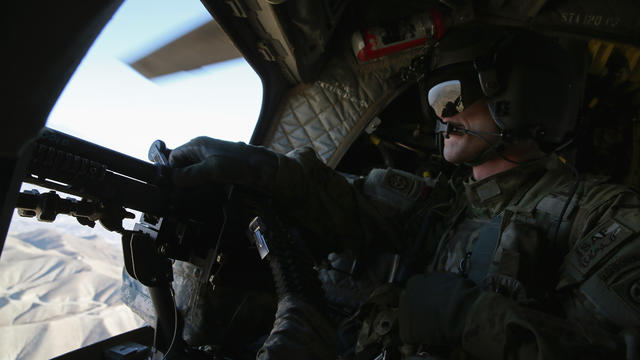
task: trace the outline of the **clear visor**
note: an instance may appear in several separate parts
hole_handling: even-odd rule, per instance
[[[433,110],[436,116],[440,118],[450,117],[465,110],[462,100],[462,86],[460,80],[450,80],[438,84],[432,87],[428,92],[427,96],[429,105]]]

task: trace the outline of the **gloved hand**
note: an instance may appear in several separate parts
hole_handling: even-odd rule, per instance
[[[316,308],[305,301],[293,295],[288,295],[280,299],[275,317],[273,329],[256,356],[257,360],[276,360],[285,359],[314,360],[335,359],[337,355],[337,342],[336,331],[324,315]]]
[[[430,346],[447,346],[452,347],[461,344],[464,327],[473,304],[483,291],[471,281],[452,273],[444,272],[424,275],[417,275],[410,278],[400,300],[399,319],[400,337],[406,344],[422,344]]]
[[[189,187],[206,186],[216,182],[221,183],[242,185],[269,195],[273,188],[275,175],[278,169],[278,158],[275,153],[265,148],[241,143],[236,143],[205,137],[198,137],[171,151],[169,159],[170,165],[175,168],[173,175],[174,183],[180,187]]]

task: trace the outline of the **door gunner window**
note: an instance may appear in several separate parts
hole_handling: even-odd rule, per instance
[[[208,24],[212,18],[199,0],[172,1],[126,0],[100,34],[66,86],[49,117],[46,126],[146,161],[149,147],[154,140],[161,139],[172,149],[197,136],[204,135],[236,141],[249,141],[260,110],[262,90],[258,76],[241,57],[187,71],[178,70],[148,79],[129,64]],[[3,329],[0,345],[6,358],[17,359],[50,358],[144,325],[144,321],[131,311],[120,299],[123,267],[122,249],[118,233],[106,231],[99,223],[93,229],[79,224],[74,217],[59,215],[53,223],[41,223],[33,218],[23,218],[15,212],[0,262],[0,325]],[[25,183],[21,189],[37,189],[40,193],[48,191]],[[165,55],[170,56],[176,51],[170,49]],[[131,222],[123,226],[128,229],[132,227]]]

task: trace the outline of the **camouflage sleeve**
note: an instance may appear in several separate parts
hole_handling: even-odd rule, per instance
[[[616,353],[620,357],[634,358],[638,353],[637,337],[629,334],[638,334],[640,323],[640,199],[636,193],[625,188],[616,186],[600,186],[585,194],[576,213],[569,244],[570,248],[560,272],[556,293],[564,299],[562,305],[562,316],[554,316],[519,305],[507,298],[491,293],[485,293],[477,301],[466,325],[462,347],[475,354],[489,354],[487,358],[507,357],[522,358],[609,358]]]
[[[474,304],[464,330],[462,344],[463,350],[481,359],[598,359],[609,358],[618,359],[624,357],[624,343],[622,338],[599,327],[584,325],[580,322],[559,318],[540,311],[525,307],[499,294],[488,292],[484,292]]]
[[[397,232],[392,224],[379,213],[373,205],[363,194],[359,186],[349,183],[346,178],[324,164],[311,148],[303,148],[279,157],[279,169],[276,175],[273,198],[278,209],[312,232],[316,240],[314,244],[316,255],[333,251],[352,250],[357,254],[372,245],[388,248],[397,242]]]
[[[640,327],[640,198],[637,193],[627,191],[623,188],[617,187],[620,192],[592,210],[582,205],[577,217],[587,219],[574,225],[574,233],[580,233],[579,237],[571,241],[571,249],[565,259],[558,288],[572,291],[574,301],[567,305],[569,315],[586,313],[591,314],[595,322],[607,324],[619,328]]]

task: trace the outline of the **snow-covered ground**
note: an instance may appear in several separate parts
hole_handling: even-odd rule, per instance
[[[85,228],[73,224],[74,218],[60,219],[51,224],[38,223],[35,219],[20,218],[15,214],[0,259],[0,350],[0,359],[46,359],[144,325],[143,321],[120,301],[120,287],[122,280],[122,260],[121,247],[117,236],[101,232],[87,232]]]

